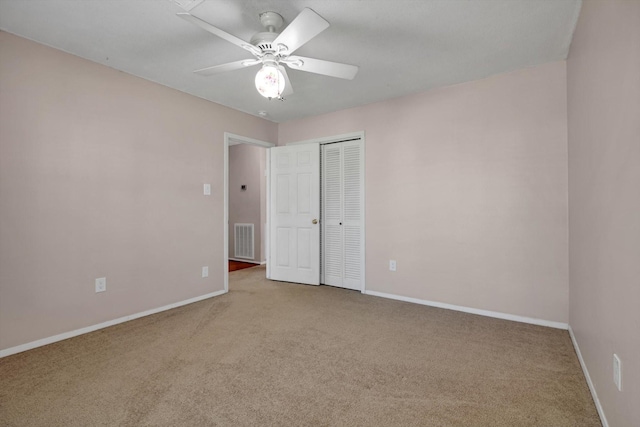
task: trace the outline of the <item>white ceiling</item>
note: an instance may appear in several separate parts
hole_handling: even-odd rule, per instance
[[[289,69],[289,74],[295,93],[283,101],[270,101],[257,94],[253,82],[258,66],[209,77],[192,74],[192,70],[251,57],[249,53],[177,17],[176,13],[185,11],[171,0],[0,0],[0,28],[7,31],[114,68],[253,115],[265,110],[270,121],[281,122],[356,106],[457,83],[475,80],[491,75],[566,58],[581,4],[580,0],[226,0],[206,0],[190,11],[194,15],[244,40],[262,30],[258,16],[263,11],[276,11],[284,17],[286,26],[305,7],[309,7],[329,21],[331,26],[297,51],[298,55],[357,65],[360,69],[356,79],[349,81]]]

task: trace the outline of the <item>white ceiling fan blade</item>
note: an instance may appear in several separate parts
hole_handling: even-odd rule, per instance
[[[188,13],[182,12],[177,14],[178,16],[227,41],[240,47],[250,52],[255,55],[261,55],[262,53],[258,48],[245,41],[222,30]]]
[[[354,78],[357,73],[359,68],[357,66],[305,57],[297,56],[290,56],[282,61],[292,69],[314,73],[350,80]]]
[[[250,60],[242,60],[228,63],[205,68],[196,70],[193,72],[205,76],[212,75],[224,72],[231,71],[251,66],[260,64],[262,62],[259,60],[248,59]]]
[[[313,38],[331,25],[325,19],[309,8],[305,8],[282,32],[273,42],[274,47],[281,44],[287,47],[287,52],[290,54]]]
[[[293,94],[294,92],[288,75],[285,68],[281,65],[277,66],[282,73],[284,77],[285,81],[285,87],[281,95],[285,97]]]

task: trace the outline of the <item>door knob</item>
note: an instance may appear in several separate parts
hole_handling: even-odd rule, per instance
[[[313,224],[317,224],[318,222],[318,220],[317,219],[313,219],[312,222]]]

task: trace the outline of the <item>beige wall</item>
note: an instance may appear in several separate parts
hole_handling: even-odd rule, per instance
[[[266,148],[247,144],[237,144],[229,147],[229,257],[234,258],[235,247],[234,228],[234,223],[254,223],[254,261],[264,261],[264,256],[262,237],[263,233],[262,229],[263,219],[266,209],[266,183],[264,175],[265,170]],[[243,184],[247,186],[245,191],[240,190]]]
[[[366,138],[366,285],[369,290],[559,322],[568,322],[566,69],[563,61],[455,86],[279,125],[279,144],[364,130]],[[397,259],[398,271],[394,273],[388,270],[389,259]]]
[[[223,289],[223,131],[258,139],[276,141],[277,125],[46,47],[0,31],[0,350]],[[94,293],[94,278],[107,276],[107,293]],[[212,183],[212,196],[203,196],[203,183]],[[201,266],[209,265],[209,278],[201,279]]]
[[[309,119],[276,125],[1,32],[1,52],[0,227],[0,349],[10,347],[219,290],[223,288],[222,235],[222,154],[224,130],[271,142],[280,132],[279,143],[362,130],[366,130],[367,194],[367,286],[370,290],[561,322],[567,322],[566,126],[565,65],[561,62]],[[108,292],[94,294],[94,278],[107,276]],[[202,183],[212,182],[213,196],[202,196]],[[388,272],[388,259],[398,260],[397,273]],[[204,264],[210,267],[209,279],[199,277]]]
[[[570,323],[610,426],[640,426],[640,24],[640,1],[584,1],[568,60],[569,186],[570,252]],[[623,391],[619,392],[613,384],[613,353],[620,355],[623,367]]]

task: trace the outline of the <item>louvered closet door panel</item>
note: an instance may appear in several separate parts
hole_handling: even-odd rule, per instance
[[[364,159],[362,153],[362,143],[357,141],[342,142],[343,182],[343,210],[342,219],[344,272],[343,277],[343,287],[360,290],[362,285],[363,267],[362,251],[364,242],[363,229],[364,225],[362,216],[363,206],[363,175]]]
[[[342,174],[341,167],[342,149],[339,144],[322,145],[322,175],[322,192],[323,196],[322,203],[323,210],[322,259],[323,264],[322,273],[322,283],[335,286],[342,286],[343,276],[343,234],[341,222],[343,207]]]
[[[364,233],[363,206],[363,173],[364,163],[362,141],[345,142],[323,145],[322,150],[322,203],[323,207],[322,262],[322,283],[357,290],[362,290]]]

